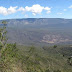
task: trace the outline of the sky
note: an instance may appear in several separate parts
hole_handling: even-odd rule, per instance
[[[0,20],[5,19],[11,19],[26,18],[59,18],[72,19],[72,0],[0,0]]]

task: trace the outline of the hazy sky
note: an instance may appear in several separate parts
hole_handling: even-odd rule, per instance
[[[0,19],[4,19],[19,18],[72,18],[72,0],[0,0]]]

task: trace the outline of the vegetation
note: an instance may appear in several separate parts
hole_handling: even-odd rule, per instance
[[[57,44],[56,46],[55,44],[53,48],[57,48]]]
[[[6,25],[5,25],[1,28],[0,29],[0,72],[72,72],[72,57],[71,59],[72,53],[72,47],[70,45],[66,46],[67,45],[63,46],[59,45],[49,46],[45,46],[41,47],[33,46],[34,45],[30,46],[19,45],[15,43],[7,43],[6,33],[7,33],[6,29]],[[7,22],[4,22],[6,21],[2,22],[4,24]]]

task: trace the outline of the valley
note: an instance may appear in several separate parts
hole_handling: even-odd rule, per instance
[[[6,27],[6,31],[7,31],[6,35],[7,41],[6,46],[4,46],[0,44],[0,72],[72,72],[72,57],[71,59],[72,55],[72,33],[71,22],[72,20],[58,19],[17,19],[15,20],[8,20],[7,19],[8,23]],[[3,31],[0,31],[0,38],[2,38],[1,35]],[[2,25],[3,24],[0,24],[0,29]],[[5,40],[4,37],[3,39]],[[2,28],[1,30],[3,30]],[[56,22],[53,22],[54,21]]]
[[[70,44],[72,43],[72,38],[71,40],[72,35],[72,31],[71,33],[72,27],[71,29],[72,23],[71,25],[72,21],[71,19],[52,18],[29,18],[27,19],[13,19],[7,20],[8,24],[7,23],[8,38],[8,42],[13,43],[15,42],[19,44],[26,45],[36,45],[34,44],[39,45],[37,44],[42,45],[47,44],[45,45],[50,44],[67,44],[71,43]]]

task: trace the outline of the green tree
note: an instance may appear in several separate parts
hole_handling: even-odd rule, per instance
[[[2,25],[0,33],[0,42],[3,48],[5,48],[6,42],[7,40],[6,35],[7,31],[6,30],[7,22],[6,21],[2,21]]]
[[[54,45],[53,48],[57,48],[57,45]]]

